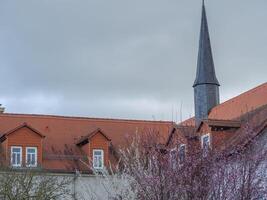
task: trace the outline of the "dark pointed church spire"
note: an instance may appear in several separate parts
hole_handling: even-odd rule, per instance
[[[202,7],[201,29],[200,31],[199,48],[198,56],[197,71],[196,78],[193,86],[195,87],[196,85],[205,84],[214,84],[219,85],[219,83],[216,77],[213,59],[211,46],[209,33],[205,6],[204,0],[203,0]]]
[[[202,9],[201,26],[199,44],[198,60],[197,65],[197,69],[196,78],[193,86],[194,90],[195,114],[196,124],[198,126],[202,120],[208,118],[209,113],[212,108],[219,104],[219,87],[220,85],[216,77],[213,59],[211,46],[209,33],[206,12],[204,0],[202,2]]]

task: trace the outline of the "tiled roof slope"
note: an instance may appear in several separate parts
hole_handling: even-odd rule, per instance
[[[207,119],[226,120],[231,120],[240,118],[242,115],[258,108],[267,104],[267,82],[266,82],[252,89],[222,103],[212,109]],[[193,126],[195,125],[195,121],[194,117],[192,117],[180,123],[179,125],[186,126]]]
[[[217,106],[212,109],[209,115],[209,119],[229,120],[238,118],[244,114],[260,107],[267,104],[267,82],[257,87],[239,95],[239,96],[233,98]]]
[[[1,135],[19,126],[24,123],[26,123],[41,133],[45,136],[43,143],[44,161],[45,168],[51,169],[58,168],[59,170],[65,168],[64,162],[64,158],[69,158],[72,156],[82,156],[81,149],[76,144],[82,137],[86,136],[96,130],[101,129],[111,140],[112,145],[116,148],[123,147],[127,139],[128,138],[137,134],[142,134],[150,131],[155,131],[160,134],[162,143],[166,143],[170,131],[173,123],[168,121],[153,121],[131,120],[110,119],[75,117],[52,116],[48,115],[15,114],[5,113],[0,114],[0,133]],[[58,155],[63,155],[60,159]]]
[[[221,149],[230,149],[230,150],[237,145],[244,146],[250,142],[253,138],[257,136],[263,132],[267,130],[267,103],[266,105],[259,108],[253,111],[248,113],[241,118],[242,122],[243,122],[241,128],[237,130],[233,136],[226,141],[225,142],[226,145],[221,147]]]
[[[263,107],[267,105],[267,82],[256,87],[229,100],[225,102],[220,104],[212,109],[206,121],[215,121],[213,120],[219,121],[223,121],[225,124],[228,120],[230,124],[234,120],[240,120],[246,113],[250,113],[255,110],[259,109],[259,110],[263,109]],[[192,117],[178,124],[180,126],[195,126],[195,119],[196,118]],[[267,120],[267,116],[263,116],[266,118]]]

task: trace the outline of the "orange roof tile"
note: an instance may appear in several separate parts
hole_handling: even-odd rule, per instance
[[[180,124],[179,122],[179,125],[184,126],[195,126],[195,118],[193,117],[191,118],[190,118],[181,122]]]
[[[238,118],[244,114],[256,109],[262,106],[267,104],[267,82],[263,84],[242,94],[227,101],[213,108],[210,113],[208,117],[210,119],[230,120]]]
[[[233,126],[237,128],[241,126],[240,120],[247,116],[245,114],[255,112],[258,110],[264,110],[267,105],[267,82],[259,86],[237,96],[213,108],[210,113],[207,119],[203,121],[212,125],[216,125]],[[190,126],[195,127],[195,119],[196,118],[192,117],[178,124],[180,127],[186,126]],[[168,139],[170,140],[172,137],[172,133]],[[265,120],[267,116],[262,116]],[[185,131],[182,131],[182,134],[187,135],[183,133]],[[199,126],[197,130],[199,130]],[[253,124],[250,125],[254,126]]]
[[[80,139],[77,143],[77,145],[85,145],[83,144],[88,143],[89,140],[98,133],[102,134],[108,141],[112,141],[111,140],[100,128],[97,128],[96,130],[85,136]]]
[[[252,139],[256,137],[267,129],[267,105],[265,105],[251,112],[247,113],[247,115],[243,117],[242,121],[243,121],[241,128],[237,130],[233,136],[226,141],[226,146],[222,146],[221,149],[232,147],[232,148],[238,145],[243,146],[247,145],[248,143],[252,141]]]
[[[267,82],[265,83],[239,95],[226,101],[225,102],[220,104],[213,108],[209,114],[208,119],[223,120],[231,120],[240,118],[242,115],[247,113],[258,108],[267,104]],[[179,125],[184,126],[195,126],[195,119],[196,118],[192,117],[180,123]]]
[[[88,136],[88,133],[93,132],[98,129],[100,129],[105,133],[106,137],[111,139],[112,146],[116,148],[122,147],[126,144],[125,141],[136,134],[144,134],[148,132],[154,131],[160,134],[161,143],[165,144],[173,125],[173,122],[167,121],[153,121],[135,120],[113,119],[90,118],[82,117],[71,117],[47,115],[19,114],[4,113],[0,115],[0,135],[14,129],[24,123],[26,123],[45,136],[43,141],[44,161],[44,165],[46,169],[54,169],[55,165],[60,170],[64,170],[63,161],[67,155],[74,157],[82,157],[83,153],[81,149],[75,144],[82,138]],[[57,155],[63,155],[60,159]],[[79,165],[83,165],[80,162]]]

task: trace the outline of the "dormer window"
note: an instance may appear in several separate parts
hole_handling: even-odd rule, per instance
[[[93,168],[96,169],[103,169],[104,167],[104,151],[100,149],[94,149],[93,152]]]
[[[10,163],[10,167],[33,167],[42,166],[42,148],[43,144],[42,140],[46,137],[43,135],[38,131],[25,123],[24,123],[11,130],[3,134],[0,138],[0,143],[6,142],[5,146],[9,149],[4,150],[10,155],[5,155],[5,157],[9,159],[8,163]]]
[[[86,152],[88,153],[88,155],[90,162],[90,166],[94,169],[103,169],[105,165],[106,166],[109,159],[109,150],[111,139],[99,128],[85,136],[81,137],[81,139],[75,144],[78,146]]]
[[[210,141],[210,134],[205,134],[207,135],[203,135],[201,138],[201,146],[203,151],[203,155],[206,156],[207,156],[209,150],[211,146]]]
[[[26,166],[29,167],[37,167],[37,148],[35,147],[26,147]]]
[[[12,167],[21,167],[22,165],[22,147],[18,146],[12,146],[11,149],[11,163]]]

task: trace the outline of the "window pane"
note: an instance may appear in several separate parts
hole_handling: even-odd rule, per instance
[[[12,165],[15,165],[16,163],[16,154],[12,153]]]
[[[205,136],[203,139],[203,143],[209,143],[209,136]]]
[[[94,167],[97,167],[97,161],[96,157],[94,157],[93,164]]]
[[[209,136],[205,136],[205,138],[204,136],[202,140],[203,146],[203,148],[208,148],[209,146],[209,141],[210,143]]]
[[[16,153],[14,152],[19,153],[20,153],[20,150],[22,149],[18,148],[12,148],[12,152]]]
[[[102,167],[102,160],[103,159],[99,158],[98,165],[98,167]]]
[[[20,164],[20,154],[16,154],[17,156],[17,163],[15,164]]]
[[[101,150],[94,150],[93,153],[93,167],[96,168],[102,168],[103,166],[103,151]]]
[[[37,154],[37,149],[35,148],[27,148],[27,156],[26,161],[27,159],[27,164],[29,167],[36,166],[37,164],[36,156]]]
[[[11,165],[14,166],[20,166],[21,164],[21,152],[22,154],[21,150],[22,151],[20,147],[16,147],[12,146],[11,149],[11,157],[10,155],[11,159]]]
[[[206,156],[207,156],[210,149],[210,136],[208,135],[206,135],[202,137],[202,141],[203,155]]]
[[[31,164],[34,165],[35,165],[35,154],[32,154],[32,157],[31,160],[32,158],[31,162],[32,160]]]
[[[102,151],[94,151],[94,155],[102,155]]]
[[[179,159],[180,161],[184,161],[185,159],[185,147],[183,144],[181,147],[180,145],[179,152]]]
[[[27,152],[30,153],[35,153],[35,149],[27,149]]]

